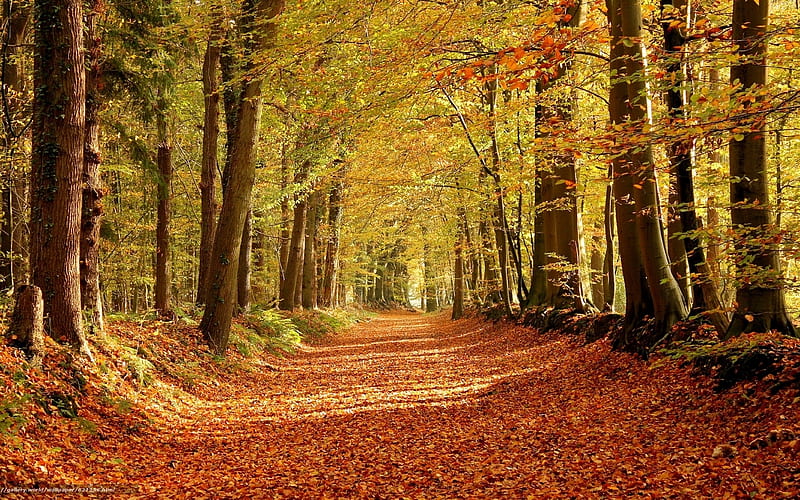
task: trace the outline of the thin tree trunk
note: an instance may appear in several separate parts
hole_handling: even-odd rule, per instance
[[[316,294],[316,265],[317,261],[315,244],[319,220],[321,192],[316,190],[309,196],[309,205],[307,211],[307,220],[304,238],[303,276],[302,281],[302,305],[304,309],[317,309]]]
[[[280,217],[281,217],[279,249],[279,277],[278,290],[279,294],[283,287],[286,274],[286,269],[290,248],[291,239],[290,220],[291,214],[289,204],[289,199],[286,193],[289,183],[290,158],[288,152],[288,140],[284,140],[281,149],[281,189],[282,195],[280,203]]]
[[[250,310],[251,296],[251,280],[252,268],[251,264],[252,254],[252,244],[253,240],[252,233],[252,224],[253,212],[250,208],[247,212],[241,240],[240,253],[238,270],[237,285],[237,300],[239,313],[246,313]]]
[[[23,146],[26,129],[23,125],[25,109],[25,81],[20,49],[23,45],[29,24],[30,16],[30,7],[24,3],[7,2],[8,12],[4,12],[4,26],[2,44],[2,104],[3,144],[7,173],[1,190],[3,217],[0,229],[0,279],[2,288],[12,288],[27,281],[27,222],[24,217],[26,206],[26,181]]]
[[[162,141],[158,146],[157,162],[159,175],[157,191],[158,197],[156,239],[156,265],[155,288],[155,308],[163,317],[171,314],[171,283],[172,279],[171,264],[170,238],[171,200],[172,170],[171,147],[166,139],[166,132],[162,136]],[[159,128],[167,129],[163,123]]]
[[[80,296],[80,248],[81,182],[85,120],[85,89],[82,2],[74,0],[37,0],[35,6],[35,52],[34,63],[33,144],[31,169],[32,187],[31,236],[31,263],[33,284],[40,288],[45,299],[44,312],[49,333],[53,338],[71,343],[90,355],[83,331]]]
[[[263,76],[255,72],[257,62],[250,60],[247,70],[251,74],[244,88],[237,117],[236,136],[227,184],[216,232],[211,262],[208,302],[200,325],[205,337],[216,354],[223,355],[228,346],[231,321],[234,311],[239,254],[242,234],[255,180],[255,154],[258,142],[262,105],[262,92]],[[277,28],[275,19],[284,7],[284,0],[260,0],[256,3],[246,2],[241,30],[251,35],[247,54],[254,54],[271,48],[276,40]],[[255,20],[259,20],[260,30],[254,26]]]
[[[615,204],[612,184],[609,184],[606,189],[606,193],[604,215],[605,239],[606,248],[603,262],[604,292],[604,299],[603,310],[614,311],[616,288],[616,277],[614,247],[614,238],[616,233],[614,221],[615,217]],[[613,178],[613,165],[609,167],[609,178]]]
[[[195,303],[202,305],[206,303],[208,288],[211,253],[215,235],[218,206],[216,193],[217,187],[219,118],[219,86],[217,72],[221,56],[221,16],[215,16],[207,44],[202,70],[204,101],[204,120],[202,150],[200,192],[201,190],[201,227],[198,284]]]
[[[306,220],[307,202],[304,194],[296,200],[294,211],[294,219],[292,228],[291,239],[287,260],[285,278],[281,288],[279,309],[292,311],[297,304],[296,297],[298,278],[302,271],[303,248]],[[297,184],[303,183],[307,178],[310,167],[310,160],[305,160],[298,171],[295,180]]]
[[[464,316],[464,269],[463,248],[465,244],[465,237],[462,225],[457,225],[457,235],[454,250],[455,257],[454,262],[454,297],[451,317],[454,321]],[[461,204],[457,209],[457,220],[466,220],[466,211]]]
[[[100,175],[99,166],[101,162],[99,113],[102,106],[101,88],[102,41],[97,25],[97,16],[101,14],[105,8],[103,0],[93,0],[86,17],[85,36],[87,66],[86,73],[86,88],[84,156],[83,175],[82,212],[80,250],[81,290],[82,309],[88,313],[91,334],[104,331],[104,325],[99,266],[100,262],[99,251],[101,222],[104,211],[102,200],[106,192]]]
[[[329,234],[326,247],[323,277],[321,299],[321,307],[335,307],[335,292],[338,278],[340,235],[343,210],[344,184],[344,177],[347,173],[344,164],[337,169],[331,188],[329,199],[329,207],[328,218]]]

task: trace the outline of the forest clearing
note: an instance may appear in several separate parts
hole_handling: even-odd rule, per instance
[[[756,381],[717,393],[712,378],[695,376],[672,360],[648,365],[634,355],[611,351],[608,340],[585,344],[579,336],[563,332],[539,333],[524,327],[472,318],[452,322],[445,314],[387,313],[302,347],[295,356],[253,359],[249,370],[234,369],[191,387],[162,379],[139,395],[140,401],[126,409],[100,404],[94,383],[90,381],[88,407],[80,412],[97,424],[90,427],[67,418],[38,429],[5,450],[0,465],[4,484],[32,488],[98,488],[93,497],[132,498],[794,498],[800,493],[800,445],[796,435],[760,446],[750,444],[776,430],[797,432],[798,390],[770,394],[768,384]],[[717,456],[720,445],[732,447],[731,456]],[[8,498],[27,498],[27,494],[6,494]],[[168,348],[154,343],[152,350]]]

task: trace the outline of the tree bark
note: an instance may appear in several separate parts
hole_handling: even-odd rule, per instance
[[[730,191],[732,224],[737,233],[735,242],[737,271],[736,309],[725,337],[729,338],[743,333],[776,330],[789,335],[797,335],[787,312],[783,287],[783,277],[778,254],[779,242],[771,235],[772,219],[771,208],[769,204],[766,147],[766,125],[762,116],[754,116],[744,126],[748,129],[739,140],[735,136],[729,143],[730,174],[732,179]],[[769,0],[733,0],[733,39],[738,42],[737,54],[741,59],[731,67],[730,81],[739,96],[750,94],[757,103],[763,99],[757,92],[767,84],[767,49],[766,38],[769,8]],[[745,110],[751,107],[750,100],[740,100]]]
[[[288,140],[285,139],[282,144],[281,155],[281,189],[282,195],[280,203],[280,213],[281,219],[279,249],[279,273],[278,294],[282,290],[285,278],[291,241],[291,232],[290,228],[291,214],[288,195],[286,193],[289,183],[290,159],[288,153]]]
[[[303,247],[305,230],[307,202],[304,195],[300,195],[296,201],[294,209],[294,218],[284,280],[280,295],[279,309],[291,311],[295,308],[296,304],[297,281],[302,269]],[[310,160],[305,160],[298,171],[294,182],[299,184],[306,181],[310,167]]]
[[[93,0],[86,16],[85,36],[86,54],[86,88],[84,153],[80,253],[80,273],[82,309],[86,312],[90,322],[89,330],[92,334],[104,331],[102,299],[100,288],[99,255],[100,231],[104,209],[102,201],[106,191],[100,175],[99,167],[101,162],[99,113],[104,102],[101,94],[102,76],[101,70],[103,51],[101,35],[97,27],[97,18],[105,8],[103,0]]]
[[[545,252],[549,257],[550,270],[547,274],[548,278],[546,303],[556,308],[572,308],[583,313],[588,307],[580,275],[581,256],[580,213],[576,196],[578,184],[576,162],[573,154],[558,152],[548,155],[541,163],[549,167],[550,172],[544,172],[541,165],[542,201],[545,237]],[[563,98],[558,96],[548,96],[554,102],[547,104],[537,104],[535,111],[537,124],[536,135],[540,142],[549,139],[550,133],[544,129],[556,125],[562,132],[571,130],[576,103],[575,95],[568,95]],[[560,64],[549,80],[537,82],[537,92],[540,96],[549,89],[554,87],[559,80],[569,72],[571,64],[566,62]],[[582,21],[584,10],[583,2],[578,1],[568,9],[569,20],[561,23],[562,27],[577,28]]]
[[[26,88],[20,49],[24,43],[30,20],[30,5],[15,2],[8,4],[10,10],[4,13],[4,26],[2,42],[2,71],[3,129],[2,147],[5,153],[6,173],[1,192],[3,216],[0,229],[0,286],[4,288],[11,288],[27,281],[27,222],[25,218],[27,185],[24,164],[24,138],[27,133],[24,123],[25,117]]]
[[[462,225],[458,223],[457,228],[456,241],[454,247],[454,282],[453,305],[451,317],[454,321],[464,316],[464,269],[463,248],[465,244],[465,237]],[[457,212],[457,220],[462,221],[466,219],[466,211],[463,206],[459,205]]]
[[[253,212],[250,208],[247,213],[241,239],[239,263],[237,281],[237,291],[238,313],[245,313],[249,311],[251,300],[251,289],[252,267],[251,265],[253,240],[252,233],[253,231],[252,226]]]
[[[17,288],[15,304],[10,324],[6,332],[6,338],[10,340],[9,345],[22,349],[33,364],[38,365],[45,352],[44,325],[44,306],[41,288],[31,285],[24,285]]]
[[[654,333],[663,335],[677,322],[686,318],[688,311],[683,295],[671,272],[664,239],[655,167],[651,147],[647,145],[625,153],[625,163],[635,182],[632,192],[636,210],[635,214],[640,252],[652,301],[655,324]],[[629,45],[623,44],[625,56],[625,75],[627,79],[627,95],[629,123],[640,132],[649,120],[647,112],[648,100],[645,84],[645,68],[641,40],[641,13],[639,0],[620,0],[622,35]]]
[[[346,167],[342,163],[335,173],[330,192],[328,219],[329,233],[326,248],[320,306],[325,307],[336,307],[336,287],[338,278],[340,235],[343,210],[344,184],[344,177],[346,173]]]
[[[316,292],[316,265],[317,261],[316,254],[316,239],[319,221],[321,192],[316,190],[309,196],[309,203],[307,211],[307,220],[304,238],[303,276],[302,281],[302,305],[304,309],[317,309]]]
[[[228,180],[216,231],[211,263],[208,301],[200,327],[215,354],[223,355],[228,346],[231,320],[234,312],[239,252],[241,245],[241,237],[251,200],[252,188],[255,181],[255,154],[258,142],[262,105],[262,92],[263,76],[256,72],[256,62],[249,58],[247,70],[250,76],[244,88],[237,118],[237,131]],[[277,33],[276,18],[284,8],[284,0],[260,0],[255,4],[247,0],[244,10],[247,16],[242,23],[242,30],[251,35],[248,56],[274,46]],[[254,20],[259,20],[261,29],[255,29]]]
[[[200,192],[201,190],[201,227],[198,284],[196,295],[196,304],[201,305],[206,303],[208,288],[210,261],[216,226],[218,207],[216,192],[217,188],[219,117],[219,102],[220,98],[217,71],[221,56],[221,19],[214,18],[207,45],[202,70],[204,101],[204,120],[202,150]]]
[[[80,245],[81,183],[85,118],[85,89],[82,2],[75,0],[37,0],[35,4],[35,51],[34,64],[33,145],[31,169],[32,189],[31,230],[31,263],[33,284],[41,288],[45,300],[44,311],[50,336],[68,342],[90,355],[83,331],[80,296]]]
[[[172,279],[171,264],[170,239],[171,201],[172,171],[171,147],[166,140],[166,134],[164,132],[162,142],[158,145],[157,162],[159,175],[157,189],[158,197],[156,239],[155,308],[161,316],[168,316],[171,312],[171,283]],[[165,123],[160,126],[166,129]]]
[[[670,169],[675,177],[675,197],[678,227],[677,232],[683,233],[681,239],[683,250],[681,255],[692,277],[690,314],[705,314],[719,332],[727,331],[729,322],[722,306],[719,292],[713,279],[697,234],[699,227],[695,207],[695,200],[693,180],[693,159],[694,140],[686,138],[670,144],[667,151],[670,163]],[[686,40],[682,31],[683,26],[688,29],[688,23],[691,18],[689,10],[691,6],[683,0],[662,0],[662,14],[667,5],[673,6],[671,15],[662,20],[664,32],[665,49],[672,57],[667,68],[670,80],[676,84],[667,90],[666,100],[669,112],[669,120],[679,123],[685,119],[685,93],[681,87],[687,78],[683,57]],[[674,24],[675,20],[686,20],[685,23]],[[688,289],[684,289],[684,295],[689,298]]]
[[[604,299],[603,310],[614,311],[616,288],[616,276],[614,246],[614,239],[616,232],[614,221],[615,219],[615,204],[613,190],[613,184],[609,184],[606,189],[604,216],[605,240],[606,247],[603,264],[604,294]],[[613,178],[613,163],[609,168],[609,178]]]

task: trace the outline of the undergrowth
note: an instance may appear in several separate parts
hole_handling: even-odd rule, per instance
[[[291,316],[282,311],[256,308],[246,315],[235,319],[232,327],[230,349],[225,357],[213,356],[197,328],[198,320],[182,311],[171,321],[160,321],[151,314],[107,316],[106,332],[90,336],[89,341],[96,361],[92,364],[74,354],[70,348],[47,339],[45,356],[41,367],[30,366],[20,350],[0,344],[0,442],[30,433],[44,431],[56,417],[71,421],[83,431],[95,433],[98,425],[111,423],[115,418],[124,420],[123,428],[134,429],[147,425],[149,411],[136,402],[157,400],[178,401],[190,395],[200,395],[215,388],[222,380],[231,379],[239,373],[265,369],[257,359],[291,355],[302,342],[313,342],[370,316],[363,311],[307,311]]]
[[[705,339],[695,339],[673,343],[660,351],[666,357],[680,361],[684,365],[690,365],[699,373],[713,377],[717,382],[716,390],[720,391],[728,389],[739,382],[747,380],[761,380],[770,384],[769,389],[773,393],[787,387],[800,388],[800,341],[774,332],[745,334],[723,342]]]

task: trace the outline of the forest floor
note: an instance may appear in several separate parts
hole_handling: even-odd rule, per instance
[[[507,323],[488,323],[476,318],[453,321],[443,314],[388,313],[311,344],[285,358],[262,357],[257,367],[188,391],[174,389],[168,399],[163,385],[140,402],[133,414],[112,415],[86,432],[57,427],[34,433],[14,448],[0,448],[0,485],[11,498],[34,496],[20,488],[39,488],[39,496],[57,496],[51,488],[87,488],[79,496],[125,498],[713,498],[797,498],[800,494],[800,444],[790,436],[757,450],[747,444],[774,429],[787,428],[799,434],[800,397],[789,390],[770,396],[759,383],[739,384],[724,392],[714,392],[714,382],[668,360],[646,363],[633,355],[611,351],[607,340],[584,345],[577,337],[537,332]],[[711,457],[718,445],[724,445],[724,457]]]

